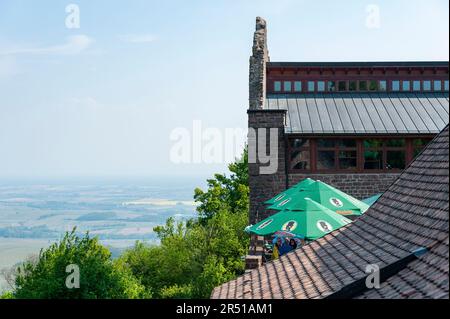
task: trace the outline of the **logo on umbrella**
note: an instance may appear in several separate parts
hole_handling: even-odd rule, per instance
[[[276,202],[284,198],[285,196],[285,194],[282,194],[280,195],[273,200],[276,201]]]
[[[316,225],[319,230],[323,232],[328,233],[332,231],[333,231],[333,229],[331,225],[327,222],[323,220],[318,220],[320,221],[317,221]]]
[[[297,226],[298,225],[296,221],[295,220],[291,220],[287,222],[282,226],[282,230],[286,231],[290,232],[288,231],[293,231]]]
[[[283,206],[288,203],[291,199],[292,198],[289,198],[285,200],[278,204],[278,206]]]
[[[332,205],[336,207],[342,207],[343,205],[342,201],[337,198],[330,198],[330,200],[329,200]]]
[[[266,221],[256,228],[259,230],[262,229],[266,227],[271,223],[273,222],[273,219],[270,219]]]

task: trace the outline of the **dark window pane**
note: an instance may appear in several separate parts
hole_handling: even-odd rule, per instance
[[[318,151],[318,155],[317,168],[319,170],[334,169],[335,167],[335,152],[333,151]]]
[[[291,161],[290,166],[291,164],[291,169],[306,170],[310,169],[310,151],[292,151],[291,154]]]
[[[430,139],[414,139],[413,142],[413,146],[416,147],[423,147],[429,143],[430,141]]]
[[[415,158],[422,150],[431,140],[429,139],[416,139],[414,140],[413,141],[413,157]]]
[[[391,139],[386,141],[386,146],[389,147],[404,147],[405,145],[405,140],[403,139]]]
[[[383,155],[382,151],[365,151],[364,154],[364,169],[374,169],[381,170],[383,167],[382,160],[383,162]]]
[[[291,142],[291,147],[294,148],[309,147],[309,140],[307,139],[292,139]]]
[[[371,80],[369,83],[369,89],[370,91],[374,91],[378,90],[378,85],[377,81]]]
[[[328,91],[336,91],[336,82],[334,81],[328,81]]]
[[[381,148],[383,145],[383,141],[381,140],[372,139],[368,140],[364,140],[364,147],[367,148]]]
[[[362,91],[367,91],[368,86],[367,85],[367,81],[359,81],[359,90]]]
[[[449,91],[449,81],[447,80],[445,81],[444,82],[444,89],[445,91]]]
[[[417,157],[419,155],[423,148],[417,148],[413,149],[413,158]]]
[[[357,87],[357,82],[355,81],[350,81],[349,84],[349,90],[352,91],[356,91]]]
[[[387,151],[386,166],[387,169],[404,169],[405,167],[405,151]]]
[[[342,169],[356,169],[357,167],[357,158],[356,160],[357,155],[356,151],[340,151],[339,154],[339,168]]]
[[[346,81],[339,81],[338,86],[338,90],[341,91],[346,91],[347,87],[346,89]]]
[[[317,140],[317,146],[320,148],[334,148],[335,146],[335,140],[331,139],[321,139]]]
[[[355,148],[356,146],[356,140],[352,139],[342,139],[337,141],[338,147],[347,148]]]

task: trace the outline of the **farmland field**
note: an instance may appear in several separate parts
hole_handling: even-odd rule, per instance
[[[13,182],[0,184],[0,269],[9,268],[33,254],[38,254],[40,249],[47,246],[62,237],[66,231],[71,231],[75,226],[79,234],[87,232],[96,237],[111,250],[114,258],[123,250],[133,245],[136,240],[157,244],[157,239],[153,231],[153,227],[164,223],[167,218],[172,216],[178,220],[187,219],[195,216],[195,204],[192,199],[193,191],[196,186],[203,186],[200,180],[179,179],[175,181],[165,179],[161,181],[156,180],[142,181],[56,181],[48,182]],[[0,278],[0,290],[5,288],[4,278]]]

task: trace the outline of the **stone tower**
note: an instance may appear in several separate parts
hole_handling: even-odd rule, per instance
[[[252,56],[250,57],[249,70],[249,109],[252,110],[262,109],[264,107],[266,74],[266,63],[270,60],[269,58],[267,44],[267,34],[266,21],[260,17],[256,17],[256,30],[254,33],[252,52]]]

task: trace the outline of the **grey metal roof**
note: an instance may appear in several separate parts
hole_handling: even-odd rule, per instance
[[[339,134],[386,134],[401,133],[412,134],[416,133],[425,134],[439,133],[449,122],[449,98],[448,93],[338,93],[330,94],[269,95],[266,100],[265,109],[286,109],[286,133]]]

